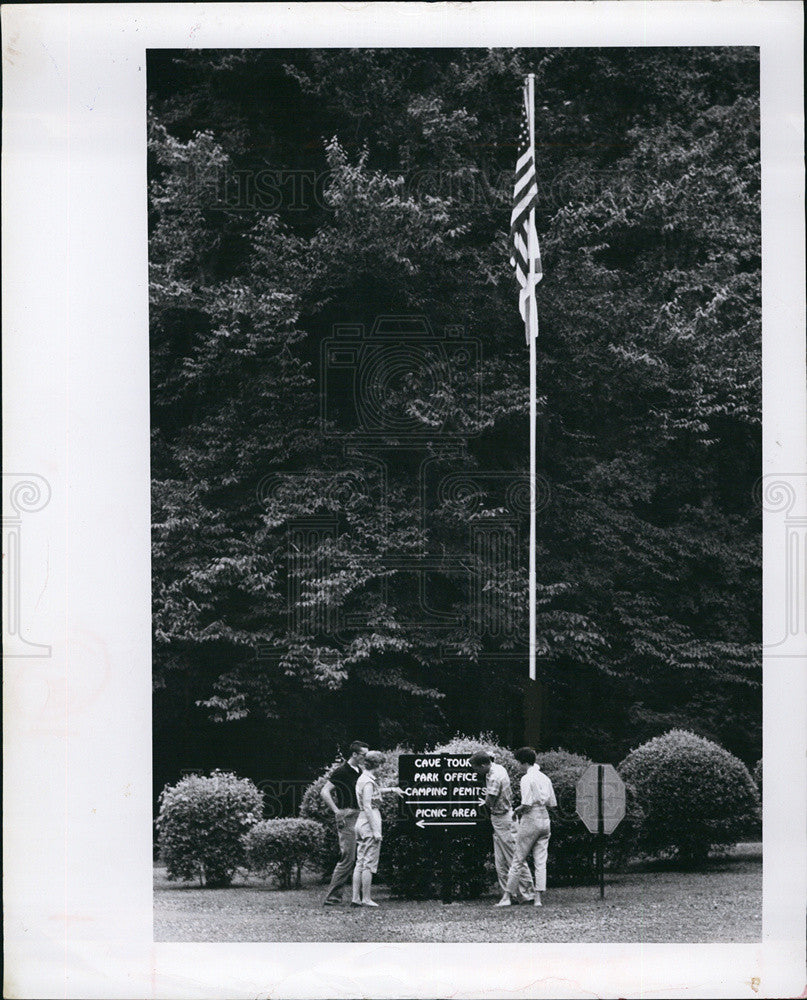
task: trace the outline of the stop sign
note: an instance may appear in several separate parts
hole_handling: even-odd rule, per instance
[[[588,767],[579,780],[576,787],[576,812],[591,833],[599,833],[599,814],[601,809],[603,823],[601,831],[605,834],[612,833],[624,816],[626,800],[624,783],[612,765],[608,764],[593,764]],[[600,801],[600,788],[602,797]]]

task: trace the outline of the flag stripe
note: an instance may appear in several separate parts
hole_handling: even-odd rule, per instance
[[[514,269],[519,286],[519,311],[529,332],[529,319],[536,300],[536,286],[542,277],[540,251],[534,223],[534,210],[537,204],[537,183],[534,154],[530,141],[530,122],[534,111],[529,105],[528,89],[524,86],[523,122],[519,140],[519,149],[515,170],[513,204],[510,226],[510,236],[512,244],[510,262]],[[530,245],[534,248],[532,261],[530,261]]]

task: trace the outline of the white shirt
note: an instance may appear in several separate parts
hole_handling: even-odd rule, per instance
[[[557,803],[551,780],[544,774],[537,763],[529,768],[520,781],[522,806],[556,807]]]

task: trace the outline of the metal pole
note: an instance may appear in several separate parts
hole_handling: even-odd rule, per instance
[[[441,899],[444,904],[450,903],[452,898],[448,866],[448,842],[449,832],[446,826],[440,827],[441,841],[440,857],[442,884],[441,887]]]
[[[537,305],[535,301],[535,207],[530,210],[528,235],[529,279],[533,294],[528,306],[529,310],[528,336],[529,340],[529,392],[530,504],[529,583],[529,676],[531,681],[536,681],[536,491],[536,456],[537,384],[536,368],[537,362]],[[530,147],[533,165],[535,162],[534,90],[535,74],[529,73],[527,93]]]
[[[604,766],[600,764],[598,768],[597,800],[598,822],[597,848],[598,854],[598,870],[600,890],[600,898],[604,900],[604,820],[603,809],[604,803],[603,798]]]

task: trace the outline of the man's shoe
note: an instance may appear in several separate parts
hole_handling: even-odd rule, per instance
[[[512,905],[511,899],[507,898],[502,898],[498,903],[494,904],[497,907],[508,907]]]
[[[323,902],[323,905],[328,906],[336,906],[342,904],[342,899],[335,897],[326,897]]]
[[[368,901],[363,901],[361,905],[366,907],[370,907],[377,908],[379,904],[371,900],[366,900]]]

